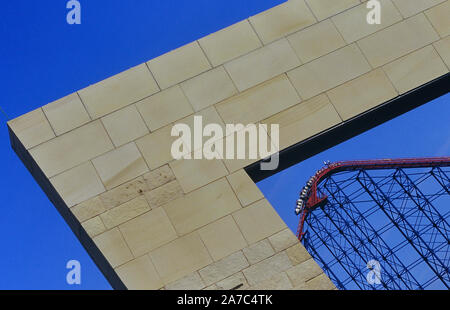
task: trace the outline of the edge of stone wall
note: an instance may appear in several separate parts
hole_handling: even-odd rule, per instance
[[[118,290],[125,290],[127,289],[125,285],[119,277],[105,257],[90,237],[77,219],[72,213],[69,208],[37,164],[29,152],[24,146],[12,130],[7,124],[9,133],[11,146],[14,151],[20,159],[44,192],[50,201],[55,207],[64,220],[69,226],[72,231],[99,269],[113,289]]]

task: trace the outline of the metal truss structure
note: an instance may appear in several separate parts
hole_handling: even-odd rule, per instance
[[[299,239],[339,289],[450,289],[450,227],[449,223],[450,211],[450,157],[435,158],[393,159],[328,163],[313,176],[302,190],[297,204],[296,213],[301,216],[298,232]]]

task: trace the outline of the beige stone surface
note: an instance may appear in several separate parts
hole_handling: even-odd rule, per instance
[[[149,254],[164,283],[168,284],[210,264],[212,260],[198,234],[195,232],[179,238],[155,250]]]
[[[231,157],[227,157],[223,161],[229,172],[232,173],[249,165],[278,152],[279,150],[272,142],[265,129],[256,127],[257,131],[252,131],[258,133],[258,140],[249,138],[250,134],[246,127],[244,129],[227,136],[223,142],[227,149],[231,150]],[[245,148],[237,141],[242,141],[245,137]],[[240,159],[239,155],[242,151],[245,154],[244,159]],[[261,139],[267,139],[264,145]]]
[[[100,82],[83,89],[78,92],[91,117],[95,119],[117,110],[144,98],[153,94],[159,90],[159,89],[152,76],[145,64],[141,64]]]
[[[263,199],[253,204],[234,213],[233,216],[248,243],[251,244],[261,240],[273,234],[278,232],[286,227],[286,225],[266,199]]]
[[[248,20],[244,20],[235,24],[218,31],[200,39],[198,41],[213,66],[218,66],[239,56],[241,56],[249,52],[262,46],[262,45],[258,37],[249,23]]]
[[[147,184],[149,190],[152,190],[170,182],[176,179],[172,171],[168,165],[166,165],[151,171],[143,175],[143,178]]]
[[[56,135],[60,135],[87,123],[91,120],[86,110],[77,93],[74,93],[67,96],[46,105],[42,107],[42,108]]]
[[[404,55],[431,43],[439,39],[438,35],[423,13],[421,13],[408,19],[380,31],[358,41],[359,46],[373,67],[378,67],[394,60]]]
[[[289,0],[275,7],[258,14],[250,18],[250,21],[264,44],[267,44],[275,40],[315,23],[316,21],[315,17],[309,9],[304,0]]]
[[[197,271],[195,272],[182,278],[176,281],[166,285],[165,288],[168,290],[200,290],[206,287]]]
[[[176,85],[141,101],[136,104],[139,111],[152,132],[194,112],[189,102],[185,96],[179,85]]]
[[[30,150],[32,156],[47,177],[51,177],[57,174],[76,166],[113,149],[113,145],[100,121],[95,121],[85,125],[40,145]]]
[[[300,242],[297,238],[289,228],[287,228],[269,237],[268,239],[270,243],[275,250],[275,252],[279,252],[284,250]]]
[[[252,164],[258,161],[260,159],[227,159],[229,160],[224,160],[224,163],[227,169],[230,173],[232,173],[236,171]],[[247,146],[246,153],[247,155],[248,153],[248,148]]]
[[[135,290],[154,290],[163,287],[163,284],[155,268],[147,255],[144,255],[129,262],[117,268],[116,271],[117,273],[128,289]]]
[[[198,126],[203,128],[210,124],[215,124],[219,125],[222,129],[223,133],[225,133],[226,129],[225,125],[214,106],[209,107],[204,109],[189,116],[177,121],[176,124],[185,124],[190,128],[191,132],[190,140],[181,133],[183,132],[178,132],[178,136],[184,141],[186,146],[186,150],[196,151],[202,148],[204,144],[215,141],[220,139],[222,137],[212,137],[206,136],[201,139],[197,140],[201,140],[202,144],[198,146],[194,144],[195,142],[195,129],[194,120],[197,119],[197,123],[201,121],[202,126],[198,125]],[[200,128],[200,133],[202,130]]]
[[[133,256],[125,242],[118,228],[114,228],[101,234],[93,238],[94,242],[106,258],[110,264],[114,267],[121,265],[133,259]]]
[[[440,36],[443,38],[450,35],[450,1],[447,0],[441,4],[434,7],[426,11],[426,15]]]
[[[280,128],[280,149],[283,149],[287,147],[319,133],[341,122],[341,119],[326,95],[319,95],[319,96],[312,98],[282,112],[262,121],[262,123],[273,124],[279,124]],[[317,123],[317,119],[322,120]]]
[[[449,68],[450,70],[450,36],[435,43],[434,42],[434,46],[437,51],[445,63],[446,63],[448,69]]]
[[[400,93],[404,93],[440,76],[448,72],[448,69],[432,45],[426,47],[421,49],[399,59],[387,65],[383,68],[390,79]]]
[[[288,76],[294,86],[298,91],[302,99],[308,99],[367,72],[371,69],[369,64],[355,44],[352,44],[343,48],[333,52],[293,70],[288,72]]]
[[[215,262],[245,247],[247,243],[243,237],[232,216],[226,216],[198,230],[200,236]]]
[[[283,38],[237,59],[225,64],[225,69],[227,70],[239,91],[243,91],[296,67],[301,64],[294,51],[287,40]]]
[[[246,206],[264,197],[262,193],[253,181],[247,174],[243,168],[234,173],[227,176],[227,178],[235,193],[242,205],[242,206]]]
[[[290,268],[286,271],[293,285],[293,286],[297,286],[319,275],[323,272],[316,262],[311,258],[311,259]]]
[[[149,131],[144,122],[142,118],[137,110],[135,105],[131,105],[120,110],[106,116],[101,119],[111,139],[116,147],[118,147],[124,144],[132,141],[142,136],[146,135]]]
[[[315,15],[319,19],[317,20],[322,20],[334,15],[343,11],[359,4],[359,0],[305,0]]]
[[[174,160],[171,151],[172,144],[178,139],[178,136],[171,136],[172,128],[173,126],[169,125],[149,134],[137,140],[136,139],[136,144],[143,156],[148,166],[152,170],[158,168]],[[190,149],[186,145],[186,153],[190,153]]]
[[[302,244],[298,243],[297,244],[286,249],[286,253],[294,266],[306,261],[311,258],[310,254],[308,252]]]
[[[393,0],[393,1],[396,6],[400,11],[405,18],[409,17],[429,8],[438,4],[446,0]]]
[[[287,37],[291,45],[298,56],[303,63],[311,61],[329,53],[342,47],[345,46],[344,40],[331,21],[329,19],[297,32]]]
[[[337,15],[332,18],[332,20],[347,43],[352,43],[366,36],[378,31],[402,20],[402,16],[401,15],[391,0],[380,0],[381,8],[381,24],[371,24],[367,23],[367,14],[369,11],[365,3],[364,3]]]
[[[249,264],[244,256],[240,250],[224,258],[219,261],[213,263],[199,270],[200,275],[204,281],[207,286],[217,282],[226,278],[249,266]]]
[[[398,94],[394,87],[382,69],[380,68],[368,73],[327,92],[327,94],[337,111],[344,121],[377,106],[397,96]],[[354,100],[355,96],[359,100]]]
[[[149,171],[148,168],[144,160],[135,143],[133,142],[118,148],[92,160],[95,167],[106,188],[110,189],[133,179]]]
[[[214,159],[210,160],[205,158],[201,159],[195,159],[195,154],[201,154],[203,150],[199,149],[198,151],[194,152],[191,159],[183,159],[174,161],[169,164],[172,170],[184,191],[186,193],[190,192],[229,174],[225,166],[221,160]]]
[[[298,291],[308,290],[308,286],[307,286],[306,282],[299,282],[297,285],[293,286],[294,287],[290,290],[300,290]]]
[[[273,277],[277,276],[282,272],[287,270],[291,268],[292,264],[285,252],[281,252],[247,268],[243,270],[243,272],[250,286],[253,286],[261,282],[269,279]]]
[[[275,254],[275,252],[269,241],[266,239],[264,239],[247,247],[243,249],[243,252],[249,263],[252,265],[269,257]]]
[[[106,228],[103,223],[99,216],[96,216],[82,223],[82,226],[90,237],[94,237],[98,235],[106,230]]]
[[[19,117],[12,120],[8,121],[8,124],[19,140],[21,141],[25,148],[29,149],[33,147],[51,139],[55,137],[55,134],[52,129],[46,117],[41,108],[32,111],[27,113]]]
[[[292,289],[292,285],[286,273],[282,272],[283,273],[276,274],[276,275],[257,284],[247,289],[254,290],[287,290]]]
[[[326,274],[323,273],[318,276],[306,282],[307,289],[312,290],[332,290],[336,289],[335,285],[333,284]]]
[[[126,242],[130,248],[134,256],[139,256],[149,252],[173,240],[177,237],[176,233],[163,208],[157,208],[139,216],[119,226]]]
[[[70,207],[87,200],[105,191],[104,187],[91,162],[87,162],[62,173],[54,177],[50,178],[51,183],[68,206]]]
[[[206,225],[241,208],[239,203],[226,179],[222,178],[199,189],[188,194],[183,197],[170,202],[163,206],[175,228],[178,233],[182,235],[191,232],[196,229]]]
[[[220,288],[216,287],[218,286],[214,284],[212,285],[211,285],[203,289],[204,290],[217,290]]]
[[[267,117],[283,110],[300,102],[300,99],[292,85],[290,83],[285,74],[283,74],[253,88],[239,94],[216,105],[218,112],[226,124],[236,124],[240,123],[245,125],[257,122]]]
[[[125,183],[100,195],[100,199],[105,207],[105,208],[110,209],[117,206],[122,204],[132,199],[137,197],[145,192],[148,188],[146,183],[142,177],[139,177],[131,181]]]
[[[119,206],[109,210],[102,214],[100,216],[107,229],[112,228],[133,218],[150,210],[150,208],[144,196],[140,196]]]
[[[183,190],[178,181],[175,180],[145,193],[145,197],[147,200],[151,208],[155,208],[165,204],[171,201],[179,198],[183,196]]]
[[[207,70],[211,67],[205,55],[197,42],[193,42],[172,51],[147,62],[147,64],[162,90],[195,76]]]
[[[81,203],[71,208],[71,211],[76,218],[81,222],[83,222],[104,212],[106,209],[104,205],[99,196],[95,196],[97,197],[92,198]]]
[[[185,94],[195,111],[199,111],[236,94],[237,90],[228,74],[225,70],[223,66],[220,66],[182,83],[181,86]]]
[[[242,272],[239,272],[231,276],[216,283],[216,289],[221,290],[230,290],[234,289],[239,286],[240,287],[236,290],[241,290],[245,289],[249,287],[246,279]]]

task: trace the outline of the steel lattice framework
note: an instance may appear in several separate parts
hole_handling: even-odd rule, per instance
[[[393,159],[328,163],[313,176],[302,190],[297,205],[296,213],[301,215],[298,232],[299,239],[339,289],[450,289],[450,283],[450,218],[450,157],[393,160]],[[376,282],[368,280],[368,274],[372,271],[374,260],[381,269]]]

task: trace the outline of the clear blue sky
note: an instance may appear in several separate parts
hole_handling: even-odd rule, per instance
[[[239,21],[285,1],[281,0],[132,0],[80,0],[82,7],[82,24],[69,26],[66,22],[66,0],[15,0],[1,1],[0,8],[2,17],[0,23],[0,106],[11,119],[101,80]],[[108,284],[65,223],[11,149],[6,125],[7,117],[0,115],[3,124],[0,134],[2,171],[3,176],[0,180],[1,201],[0,232],[1,251],[0,260],[0,289],[110,289]],[[66,262],[72,259],[80,260],[82,270],[82,286],[70,286],[66,284]]]

